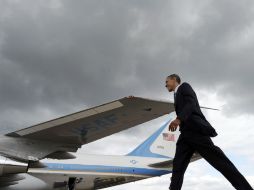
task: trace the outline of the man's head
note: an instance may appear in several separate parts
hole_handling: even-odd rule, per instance
[[[174,91],[177,86],[181,83],[181,79],[180,79],[179,75],[175,74],[173,74],[169,75],[166,79],[166,84],[165,86],[168,90],[170,92]]]

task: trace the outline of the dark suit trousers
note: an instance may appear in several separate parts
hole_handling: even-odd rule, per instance
[[[253,189],[241,173],[237,169],[231,161],[227,157],[221,149],[212,142],[211,138],[207,136],[195,135],[191,135],[183,136],[186,134],[180,134],[176,147],[176,151],[175,156],[173,162],[173,170],[171,179],[170,190],[180,190],[182,186],[185,172],[192,156],[195,151],[199,153],[205,160],[222,174],[232,185],[235,189],[240,190],[253,190]]]

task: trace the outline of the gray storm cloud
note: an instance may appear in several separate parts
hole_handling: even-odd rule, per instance
[[[253,56],[254,4],[252,0],[234,1],[225,0],[219,1],[149,1],[56,1],[0,1],[0,92],[1,110],[6,126],[14,125],[13,121],[8,120],[8,112],[17,113],[16,118],[36,112],[37,116],[31,116],[31,121],[37,121],[39,117],[48,118],[40,110],[46,109],[58,116],[75,110],[132,94],[155,98],[168,97],[167,93],[164,87],[164,79],[169,73],[176,72],[180,74],[184,80],[190,82],[195,88],[217,93],[218,97],[226,101],[225,109],[227,114],[242,113],[252,114],[254,110],[252,105],[254,89],[252,84],[253,68]]]

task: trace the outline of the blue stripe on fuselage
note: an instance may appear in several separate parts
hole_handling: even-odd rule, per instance
[[[115,173],[135,174],[138,175],[158,176],[159,176],[171,173],[171,171],[167,170],[160,170],[144,168],[127,167],[117,166],[112,166],[94,165],[90,165],[72,164],[52,163],[42,163],[48,167],[44,168],[46,170],[53,170],[72,171],[79,171],[96,172]]]

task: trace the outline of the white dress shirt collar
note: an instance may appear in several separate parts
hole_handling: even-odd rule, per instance
[[[177,85],[174,91],[175,95],[176,94],[178,89],[181,84],[180,84],[178,85]]]

